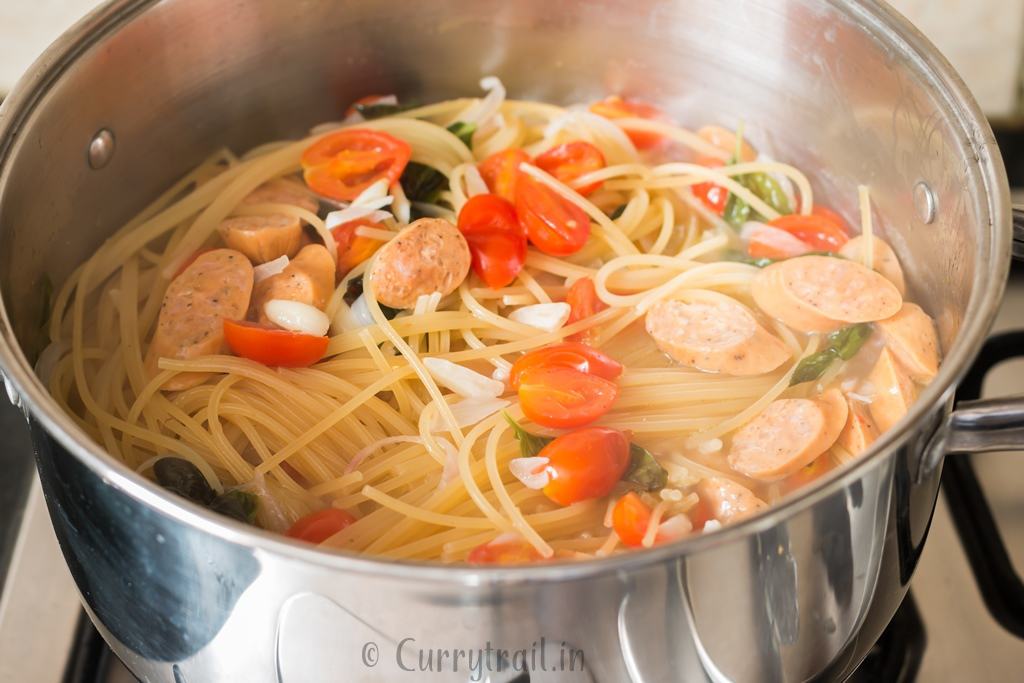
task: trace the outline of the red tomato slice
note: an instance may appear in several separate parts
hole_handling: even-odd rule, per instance
[[[356,229],[362,226],[374,228],[383,228],[383,226],[364,217],[335,226],[331,231],[337,245],[337,252],[338,256],[337,267],[338,276],[343,277],[356,266],[372,256],[384,243],[380,241],[356,235]]]
[[[595,145],[584,141],[574,141],[552,148],[535,158],[535,165],[565,184],[570,184],[576,179],[584,175],[604,168],[606,164],[603,154]],[[599,181],[576,189],[580,195],[586,196],[592,193],[603,184]]]
[[[496,564],[500,565],[529,563],[539,561],[543,559],[533,546],[523,540],[508,540],[504,541],[492,541],[478,546],[469,552],[467,562],[471,564]]]
[[[624,118],[644,118],[654,120],[664,119],[663,112],[651,105],[638,100],[630,99],[624,99],[618,96],[611,96],[590,106],[591,112],[609,119]],[[664,139],[656,133],[641,131],[626,131],[627,135],[636,147],[641,150],[651,148],[659,144]]]
[[[558,437],[543,448],[537,455],[549,459],[545,470],[551,479],[542,492],[551,500],[561,505],[567,505],[584,500],[598,498],[608,495],[625,472],[629,462],[629,441],[622,432],[608,427],[588,427]]]
[[[511,368],[509,381],[512,388],[518,391],[522,374],[534,368],[551,367],[571,368],[581,373],[594,375],[607,380],[613,380],[620,376],[624,366],[595,348],[581,342],[563,342],[531,351],[517,359]]]
[[[652,513],[650,509],[635,492],[629,492],[616,502],[612,514],[613,528],[621,541],[628,547],[640,547],[650,522]]]
[[[305,150],[301,158],[306,183],[316,193],[339,200],[353,200],[365,189],[378,180],[385,178],[392,184],[398,180],[411,156],[411,148],[409,144],[383,132],[365,129],[344,129],[324,136]]]
[[[493,154],[478,165],[478,169],[487,186],[492,193],[510,202],[515,202],[517,181],[520,174],[519,167],[521,163],[530,162],[530,157],[522,149],[512,148]]]
[[[573,428],[588,424],[601,417],[610,410],[618,395],[618,384],[595,375],[581,372],[571,367],[549,366],[538,366],[522,372],[519,376],[518,395],[522,409],[527,418],[540,425],[555,428]]]
[[[519,223],[513,204],[496,195],[488,194],[473,197],[464,205],[458,217],[458,228],[465,237],[470,248],[473,270],[490,288],[497,289],[507,286],[517,277],[525,262],[527,247],[527,238]]]
[[[386,95],[367,95],[356,100],[346,109],[345,114],[346,118],[357,113],[356,105],[373,106],[390,97]]]
[[[757,225],[748,231],[744,228],[744,233],[748,240],[748,255],[755,258],[783,259],[801,255],[812,250],[810,246],[787,231],[766,224],[764,225]]]
[[[691,191],[708,209],[720,216],[724,214],[729,196],[728,190],[720,185],[709,181],[692,185]],[[703,157],[697,162],[712,169],[725,165],[722,160],[710,157]]]
[[[531,177],[521,173],[516,185],[516,197],[515,206],[518,217],[530,240],[539,250],[550,255],[563,256],[573,254],[584,246],[590,234],[590,219],[583,210],[560,196],[547,186]]]
[[[829,211],[831,215],[817,214],[806,215],[794,214],[779,217],[769,222],[768,225],[784,230],[804,242],[814,251],[837,252],[849,239],[849,235],[841,222],[837,222],[832,216],[839,218]]]
[[[289,367],[306,367],[315,363],[321,359],[326,351],[328,343],[328,337],[320,337],[269,327],[251,322],[225,320],[223,326],[225,339],[228,345],[236,355],[270,366]]]
[[[593,280],[588,277],[577,279],[567,293],[566,302],[570,304],[571,310],[566,324],[568,325],[596,314],[608,307],[597,295]],[[586,341],[594,330],[593,328],[572,335],[569,339],[579,341]]]
[[[335,508],[327,508],[302,517],[296,521],[286,533],[287,536],[315,544],[319,544],[356,521],[355,517],[346,511]]]

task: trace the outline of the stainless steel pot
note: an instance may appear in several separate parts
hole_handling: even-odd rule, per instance
[[[1011,249],[1010,209],[1004,172],[989,129],[963,84],[930,43],[881,2],[789,0],[718,3],[671,0],[368,1],[118,0],[98,10],[61,38],[32,68],[0,110],[0,289],[3,301],[0,358],[9,387],[18,393],[34,432],[38,464],[56,531],[87,610],[115,651],[141,679],[156,681],[478,680],[508,652],[507,668],[531,667],[534,681],[801,680],[816,676],[840,679],[855,667],[905,594],[929,526],[942,456],[949,449],[979,450],[1018,442],[1022,403],[978,404],[950,413],[953,389],[987,333],[1002,291]],[[321,552],[211,515],[162,491],[111,459],[59,410],[32,373],[44,276],[60,283],[115,227],[217,145],[239,148],[303,131],[360,94],[391,91],[421,102],[474,92],[480,75],[498,73],[515,96],[570,102],[618,91],[650,98],[686,121],[747,122],[748,131],[775,154],[811,171],[816,188],[842,209],[853,210],[856,182],[870,184],[878,219],[907,267],[913,294],[938,320],[947,360],[908,417],[876,444],[873,453],[760,517],[714,534],[598,562],[490,569],[420,566]]]

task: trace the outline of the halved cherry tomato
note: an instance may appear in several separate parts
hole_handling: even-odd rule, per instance
[[[701,497],[696,504],[690,508],[686,513],[690,520],[695,531],[701,531],[707,522],[715,519],[714,511],[711,506]]]
[[[596,314],[608,307],[597,295],[593,280],[587,276],[575,281],[567,293],[566,302],[570,304],[571,309],[566,324],[568,325]],[[591,328],[575,334],[570,337],[571,340],[586,341],[595,329]]]
[[[723,215],[729,198],[729,193],[727,188],[709,181],[692,185],[691,191],[707,208],[720,216]],[[702,157],[698,163],[711,168],[716,168],[725,165],[722,160],[711,157]]]
[[[470,551],[467,557],[467,562],[471,564],[496,564],[503,565],[536,562],[543,559],[534,547],[523,539],[497,540],[482,544]]]
[[[560,366],[537,366],[523,371],[519,376],[518,395],[522,409],[527,418],[540,425],[555,428],[569,428],[578,427],[594,421],[609,411],[617,398],[619,389],[616,383],[595,375],[581,372],[575,368]]]
[[[541,251],[550,255],[563,256],[573,254],[584,246],[590,234],[590,219],[583,210],[560,196],[547,186],[531,177],[521,173],[516,183],[516,195],[515,206],[519,221],[524,228],[531,242]]]
[[[604,168],[606,164],[603,153],[593,144],[583,141],[574,141],[554,147],[535,158],[535,165],[565,184],[570,184],[578,177]],[[592,193],[603,184],[599,181],[576,189],[580,195],[586,196]]]
[[[478,169],[483,179],[491,192],[510,202],[515,202],[517,182],[520,174],[519,167],[521,163],[530,162],[530,157],[522,150],[515,147],[493,154],[478,165]]]
[[[398,181],[411,156],[411,148],[409,144],[386,133],[374,130],[349,128],[326,135],[306,149],[301,158],[305,181],[313,191],[325,196],[340,200],[351,200],[376,181],[385,178],[392,184]]]
[[[486,194],[472,197],[466,203],[458,215],[458,228],[466,239],[470,249],[473,270],[491,288],[498,289],[509,285],[520,272],[525,262],[527,247],[526,234],[519,223],[513,204],[496,195]]]
[[[613,509],[612,516],[613,528],[619,538],[626,546],[637,547],[641,545],[651,520],[651,510],[635,492],[629,492],[617,501]]]
[[[372,106],[381,103],[381,101],[392,97],[387,95],[369,95],[358,98],[346,109],[345,114],[346,118],[359,112],[356,108],[357,105],[368,106]]]
[[[842,223],[834,220],[839,217],[832,212],[827,210],[827,215],[825,212],[809,215],[793,214],[782,216],[769,222],[768,225],[785,230],[807,244],[812,250],[819,251],[837,252],[850,238]]]
[[[543,493],[551,500],[562,505],[569,505],[579,501],[603,497],[609,493],[621,478],[629,463],[629,441],[621,431],[606,427],[587,427],[558,437],[545,446],[537,455],[549,459],[544,468],[550,478],[549,482],[543,489]]]
[[[521,376],[529,370],[542,367],[558,367],[571,368],[582,373],[595,375],[607,380],[612,380],[621,375],[623,368],[621,364],[595,348],[581,342],[563,342],[534,350],[517,359],[511,369],[509,378],[510,386],[515,390],[519,390]]]
[[[212,250],[208,248],[204,248],[196,251],[183,261],[177,270],[174,275],[175,278],[180,275],[190,266],[203,254]]]
[[[655,120],[664,119],[664,114],[654,106],[634,99],[624,99],[618,96],[610,96],[589,106],[591,112],[609,119],[624,118],[643,118]],[[659,144],[663,138],[656,133],[641,131],[626,131],[627,135],[638,149],[648,149]]]
[[[360,218],[336,226],[331,231],[337,245],[337,267],[338,277],[343,277],[356,266],[371,257],[385,242],[357,235],[356,231],[358,227],[383,228],[380,224],[365,218]]]
[[[321,359],[326,351],[328,343],[328,337],[319,337],[266,326],[260,324],[243,321],[224,320],[223,327],[225,341],[236,355],[270,366],[289,367],[306,367],[315,363]]]
[[[322,510],[309,514],[297,520],[286,533],[287,536],[315,544],[321,543],[330,537],[344,529],[356,521],[355,517],[346,511],[335,508],[327,508]]]
[[[834,211],[825,206],[816,203],[812,208],[811,213],[813,215],[820,216],[831,221],[843,229],[845,233],[849,234],[850,231],[844,218]]]
[[[748,231],[744,228],[744,233],[748,240],[747,253],[753,258],[786,259],[806,253],[812,250],[810,246],[789,232],[767,224],[755,225]]]

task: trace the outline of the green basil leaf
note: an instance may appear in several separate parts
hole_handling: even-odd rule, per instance
[[[652,491],[659,490],[665,487],[668,477],[667,471],[661,466],[650,452],[633,442],[630,446],[630,463],[621,480],[643,491]]]
[[[750,206],[744,201],[734,194],[730,193],[723,215],[723,219],[737,230],[746,222],[750,220],[751,212]]]
[[[477,129],[477,124],[458,121],[448,126],[447,130],[457,136],[471,151],[472,147],[472,139],[474,134]]]
[[[810,355],[800,361],[791,377],[790,386],[794,386],[802,383],[816,380],[822,376],[837,356],[834,350],[829,347],[823,350]]]
[[[762,200],[782,215],[791,214],[791,209],[789,200],[776,179],[765,173],[754,173],[743,176],[743,184]]]
[[[170,457],[160,459],[153,467],[155,478],[158,484],[164,488],[190,500],[205,506],[210,504],[216,496],[215,492],[199,469],[191,462],[182,458]]]
[[[615,220],[622,216],[627,206],[625,203],[618,206],[609,216],[610,220]]]
[[[246,492],[236,490],[227,492],[215,498],[208,506],[210,510],[248,524],[255,524],[258,502],[256,495]]]
[[[873,331],[873,327],[868,323],[859,323],[841,329],[831,333],[826,337],[828,344],[826,348],[801,360],[791,377],[790,386],[816,380],[821,377],[832,363],[838,359],[849,360],[860,350]]]
[[[843,328],[828,335],[829,346],[833,349],[838,357],[843,360],[849,360],[856,354],[871,335],[873,331],[872,325],[868,323],[860,323]]]
[[[407,165],[400,178],[400,183],[407,198],[411,201],[427,203],[437,203],[440,193],[448,187],[448,180],[446,176],[432,167],[416,162],[411,161]]]
[[[366,120],[370,120],[394,115],[414,108],[417,105],[411,104],[390,104],[379,103],[375,104],[356,104],[352,107]]]
[[[345,293],[343,296],[343,300],[347,305],[352,306],[357,299],[363,294],[363,275],[359,275],[349,280],[347,284]],[[391,320],[395,318],[402,309],[397,309],[386,306],[377,302],[386,319]]]
[[[553,440],[553,438],[532,434],[527,431],[507,414],[503,412],[504,417],[513,429],[515,437],[519,441],[521,457],[534,457],[549,443]]]

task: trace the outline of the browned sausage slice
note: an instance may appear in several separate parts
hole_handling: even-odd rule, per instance
[[[847,421],[837,440],[837,444],[854,456],[858,455],[866,450],[876,439],[878,435],[878,431],[865,406],[857,401],[848,400],[848,414]]]
[[[651,308],[646,315],[646,329],[661,350],[681,364],[705,371],[740,376],[766,373],[778,367],[790,357],[790,352],[784,343],[763,328],[748,309],[735,300],[723,295],[712,299],[687,302],[678,300],[662,301]]]
[[[316,214],[319,208],[319,203],[300,181],[281,178],[275,178],[259,186],[244,198],[241,203],[246,205],[263,204],[286,204],[296,206]]]
[[[408,226],[378,250],[370,271],[374,294],[380,303],[393,308],[412,308],[419,296],[437,291],[444,295],[450,294],[462,283],[468,273],[470,265],[470,252],[466,240],[456,227],[446,220],[435,218],[421,218]]]
[[[720,477],[711,477],[701,480],[696,487],[696,491],[701,501],[709,507],[715,519],[723,523],[731,522],[751,515],[767,507],[766,503],[745,487],[731,480]]]
[[[881,433],[889,429],[908,412],[910,406],[916,398],[916,388],[907,372],[897,363],[894,356],[888,348],[883,348],[876,363],[866,379],[873,389],[870,407],[870,414]]]
[[[765,313],[802,332],[822,332],[835,330],[847,323],[871,322],[889,317],[898,312],[902,304],[902,297],[894,285],[879,274],[854,261],[836,257],[812,255],[792,258],[768,266],[755,276],[752,286],[752,293],[756,303]]]
[[[906,289],[904,274],[896,254],[888,244],[876,236],[872,236],[871,240],[873,247],[872,266],[874,270],[893,283],[901,295],[905,295]],[[840,249],[839,254],[848,259],[858,262],[862,262],[866,239],[859,235],[852,238]]]
[[[921,383],[927,383],[937,374],[939,362],[939,341],[933,321],[920,307],[912,303],[905,303],[900,311],[895,315],[877,323],[883,334],[886,344],[896,359],[909,373],[914,380]]]
[[[280,214],[257,216],[237,216],[224,219],[217,228],[226,246],[244,253],[253,263],[260,264],[284,255],[292,258],[299,251],[303,234],[301,221],[296,217]]]
[[[838,390],[831,389],[816,399],[782,399],[774,401],[760,414],[735,433],[728,456],[728,463],[731,468],[749,477],[762,481],[773,481],[792,474],[808,464],[831,447],[838,437],[847,419],[847,402]]]
[[[247,258],[237,250],[217,249],[202,254],[170,283],[165,293],[154,335],[146,355],[146,367],[151,376],[159,373],[158,358],[188,359],[221,352],[224,348],[223,323],[225,319],[236,320],[244,318],[248,308],[253,285],[253,267]],[[180,373],[164,385],[163,389],[172,391],[183,390],[202,383],[208,375],[204,373]]]
[[[319,244],[313,244],[302,248],[296,257],[279,273],[263,280],[256,284],[253,299],[253,310],[256,317],[260,322],[269,322],[262,308],[269,300],[280,299],[301,302],[323,310],[334,289],[335,279],[335,264],[326,248]]]

